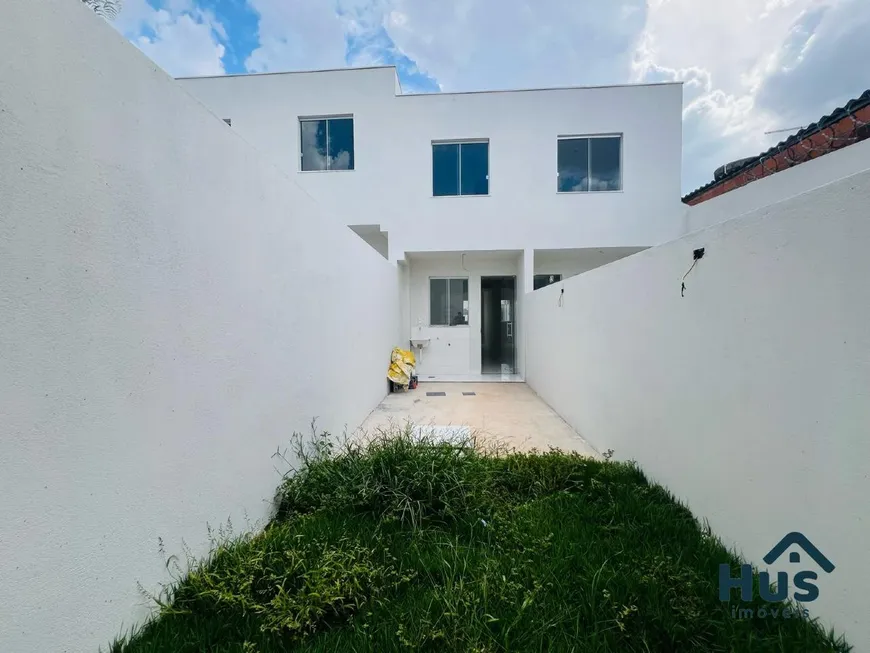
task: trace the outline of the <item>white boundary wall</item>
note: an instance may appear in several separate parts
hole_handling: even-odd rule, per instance
[[[15,653],[95,650],[147,612],[135,582],[153,590],[166,578],[157,538],[163,538],[168,553],[180,553],[182,537],[198,555],[205,551],[206,528],[231,518],[237,529],[265,515],[279,478],[272,454],[317,415],[321,426],[336,432],[357,425],[385,394],[388,357],[399,336],[398,270],[335,218],[323,214],[303,191],[80,2],[10,0],[3,5],[0,35],[0,496],[0,574],[4,588],[0,609],[0,650]]]
[[[870,646],[867,589],[870,585],[868,498],[870,494],[870,326],[870,174],[869,170],[786,201],[603,266],[526,296],[527,352],[526,377],[528,384],[600,452],[612,448],[618,459],[635,459],[653,479],[667,486],[701,518],[707,517],[716,532],[756,564],[789,531],[803,532],[837,567],[830,576],[819,570],[820,598],[806,607],[845,634],[860,649]],[[680,295],[680,280],[691,264],[693,248],[704,246],[707,253],[687,278],[685,298]],[[558,303],[560,288],[564,288],[563,306]]]

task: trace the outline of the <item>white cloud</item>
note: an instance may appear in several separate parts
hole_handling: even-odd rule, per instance
[[[217,75],[225,72],[222,60],[225,50],[221,40],[226,41],[228,36],[223,25],[210,12],[199,7],[191,0],[168,0],[157,10],[145,0],[125,0],[121,11],[114,23],[116,28],[157,64],[173,76]]]
[[[807,12],[797,20],[782,50],[782,55],[757,87],[756,99],[759,107],[777,115],[783,122],[806,125],[870,88],[870,71],[865,63],[870,60],[870,4],[863,0],[845,0]]]
[[[326,0],[249,0],[249,4],[259,13],[259,47],[254,50],[246,61],[246,68],[252,72],[339,68],[345,66],[345,26],[337,15],[335,4]]]
[[[699,2],[695,0],[665,0],[651,5],[647,22],[637,48],[632,79],[636,81],[673,79],[685,81],[683,190],[688,191],[712,179],[712,170],[728,161],[757,154],[787,136],[789,132],[767,135],[763,132],[808,124],[870,86],[866,68],[860,62],[866,61],[870,51],[865,38],[870,22],[870,4],[863,0],[770,0],[762,6],[754,0],[735,0],[729,3]]]
[[[429,0],[393,0],[387,12],[381,5],[375,8],[383,14],[383,24],[398,49],[415,62],[421,71],[437,79],[444,90],[477,90],[581,84],[611,83],[625,79],[630,66],[632,46],[644,23],[646,9],[643,0],[459,0],[453,2],[433,2]]]
[[[763,75],[763,70],[788,33],[791,20],[802,10],[795,5],[806,0],[796,0],[790,3],[769,2],[762,8],[751,0],[737,0],[732,4],[690,2],[686,0],[670,0],[651,8],[646,26],[636,51],[632,77],[634,81],[665,80],[670,79],[684,81],[684,113],[683,184],[686,191],[712,180],[713,169],[729,161],[758,153],[774,140],[764,134],[775,122],[775,117],[756,110],[754,91]]]

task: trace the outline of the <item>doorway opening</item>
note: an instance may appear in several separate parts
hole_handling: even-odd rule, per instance
[[[481,278],[481,374],[514,374],[516,363],[516,329],[515,320],[516,276],[486,276]]]

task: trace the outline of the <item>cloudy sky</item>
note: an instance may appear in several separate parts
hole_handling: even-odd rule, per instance
[[[170,74],[177,76],[396,64],[405,92],[451,91],[684,80],[683,192],[687,192],[709,181],[715,168],[727,161],[757,153],[789,135],[763,132],[806,125],[870,87],[870,0],[527,0],[125,0],[114,26]]]

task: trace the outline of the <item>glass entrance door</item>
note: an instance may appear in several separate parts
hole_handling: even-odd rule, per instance
[[[481,277],[481,348],[482,374],[515,374],[516,348],[516,281],[515,277]]]

